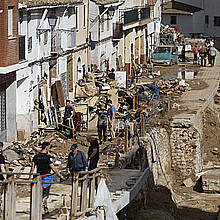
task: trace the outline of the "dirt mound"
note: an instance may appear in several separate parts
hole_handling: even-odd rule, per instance
[[[203,137],[204,155],[204,161],[220,162],[220,121],[218,115],[212,110],[208,108],[205,112],[204,117],[203,135],[202,139]]]

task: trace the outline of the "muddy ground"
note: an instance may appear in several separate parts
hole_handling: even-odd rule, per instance
[[[158,220],[156,219],[165,220],[198,220],[202,219],[207,220],[213,220],[220,219],[220,195],[218,194],[201,193],[194,190],[193,187],[188,188],[184,186],[176,185],[172,185],[172,194],[169,188],[163,185],[156,186],[152,183],[141,190],[137,198],[122,211],[118,215],[120,220],[128,219],[131,220]],[[214,109],[207,108],[204,113],[203,137],[202,135],[204,151],[203,153],[204,157],[204,164],[205,166],[208,162],[214,166],[220,166],[220,88],[214,99]],[[194,76],[191,79],[185,79],[182,77],[186,82],[190,84],[190,89],[202,90],[202,89],[207,88],[207,84],[200,80],[196,80],[194,77],[198,74],[201,66],[189,64],[185,65],[175,65],[171,67],[161,66],[163,67],[155,67],[155,72],[160,71],[161,77],[168,79],[172,78],[175,79],[179,76],[183,76],[187,72],[194,72]],[[171,108],[163,118],[157,121],[169,131],[169,124],[171,119],[174,115],[183,113],[185,112],[190,113],[189,111],[182,109],[182,110]],[[181,105],[178,95],[174,97],[169,98],[172,107],[175,103]],[[172,179],[173,177],[172,173],[170,173],[168,179]],[[193,74],[189,75],[193,76]]]

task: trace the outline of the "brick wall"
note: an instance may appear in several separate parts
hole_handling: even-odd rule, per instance
[[[0,3],[0,10],[4,10],[3,11],[0,15],[0,32],[1,30],[0,39],[0,67],[4,67],[18,63],[19,59],[19,48],[18,27],[18,20],[19,16],[18,11],[18,0],[1,0]],[[13,35],[12,37],[8,37],[8,7],[13,7]]]

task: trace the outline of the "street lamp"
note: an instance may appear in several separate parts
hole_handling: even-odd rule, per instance
[[[57,19],[58,19],[56,15],[53,13],[55,12],[51,13],[49,17],[48,16],[48,21],[51,28],[53,30],[56,25]]]
[[[110,17],[110,19],[112,19],[114,15],[115,11],[115,8],[111,5],[108,9],[108,13]]]
[[[56,25],[57,19],[58,19],[56,15],[55,15],[53,11],[48,18],[49,25],[51,28],[51,51],[52,53],[55,49],[55,47],[53,47],[53,43],[54,39],[53,40],[54,36],[53,38],[53,32]]]

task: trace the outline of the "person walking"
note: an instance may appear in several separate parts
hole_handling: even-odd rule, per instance
[[[98,133],[100,144],[102,144],[102,139],[105,143],[106,139],[107,124],[108,116],[108,112],[106,108],[105,110],[105,104],[103,103],[100,104],[100,109],[96,111],[96,114],[88,121],[90,122],[96,118],[98,115],[98,120],[97,125]]]
[[[42,142],[42,147],[41,152],[34,156],[30,173],[33,173],[36,165],[37,167],[37,173],[39,173],[41,175],[42,179],[42,183],[46,182],[47,183],[43,184],[43,202],[44,214],[50,213],[47,205],[47,200],[49,197],[49,195],[51,184],[48,184],[53,182],[53,178],[50,172],[51,172],[51,168],[53,170],[55,174],[61,178],[62,180],[66,180],[65,179],[59,172],[55,167],[50,156],[47,154],[50,148],[50,143],[48,142],[44,142],[43,144]]]
[[[115,137],[114,126],[116,114],[116,109],[114,105],[113,105],[111,100],[110,99],[106,102],[108,103],[106,104],[110,106],[109,113],[109,118],[108,116],[110,130],[111,134],[111,139],[112,141]]]
[[[185,44],[183,44],[182,47],[181,55],[182,57],[182,62],[186,62],[185,51]]]
[[[210,47],[209,52],[210,57],[210,61],[212,66],[213,67],[215,63],[215,58],[217,54],[217,50],[213,47]]]
[[[73,178],[73,173],[77,173],[81,171],[88,171],[88,163],[87,159],[85,155],[82,151],[78,150],[78,146],[77,144],[73,144],[70,149],[71,151],[68,156],[67,171],[67,173],[72,175]],[[81,174],[80,177],[82,176]]]
[[[97,168],[97,164],[99,159],[99,145],[97,139],[95,138],[91,135],[87,135],[87,137],[86,137],[88,142],[90,143],[88,151],[88,155],[89,167],[88,169],[89,171],[94,169]]]
[[[198,62],[199,48],[198,44],[196,43],[195,47],[193,48],[194,54],[194,62],[198,63],[196,62]]]
[[[207,49],[203,46],[199,51],[199,52],[201,59],[201,66],[207,67],[206,66],[206,61],[207,53]]]

